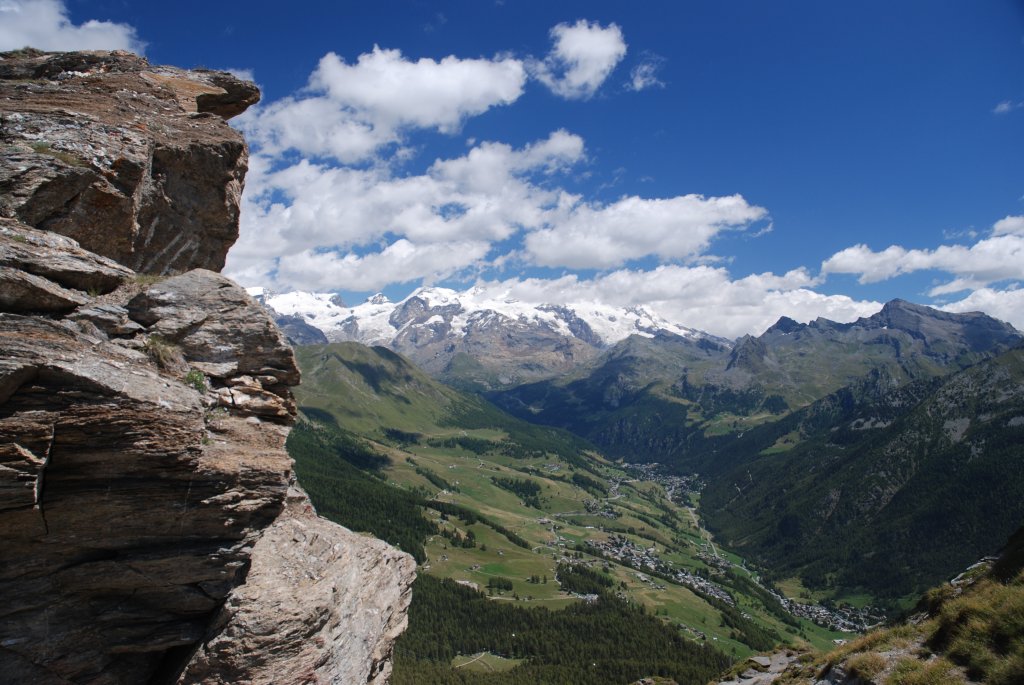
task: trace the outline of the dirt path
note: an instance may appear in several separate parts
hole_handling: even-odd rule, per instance
[[[488,652],[482,652],[477,654],[474,658],[464,663],[454,667],[455,669],[460,668],[466,666],[479,660],[485,656]]]
[[[701,535],[701,537],[707,541],[711,548],[714,556],[718,557],[720,556],[713,542],[709,533],[701,527],[695,513],[694,509],[691,506],[686,508],[693,522],[694,526]]]

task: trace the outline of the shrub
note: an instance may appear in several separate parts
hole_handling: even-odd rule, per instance
[[[205,393],[207,389],[207,384],[205,375],[199,369],[191,368],[183,379],[185,383],[201,393]]]

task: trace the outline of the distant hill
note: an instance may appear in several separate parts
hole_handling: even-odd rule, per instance
[[[707,470],[709,484],[702,499],[702,511],[721,542],[782,574],[799,574],[815,586],[865,587],[877,595],[896,596],[919,591],[997,548],[1024,520],[1024,348],[1019,347],[948,377],[897,385],[885,370],[831,395],[773,425],[757,427],[719,451]]]
[[[591,446],[586,441],[565,431],[531,424],[504,413],[480,397],[451,388],[431,378],[401,356],[383,347],[370,347],[353,342],[297,347],[296,356],[303,374],[301,386],[294,391],[300,410],[321,419],[326,415],[349,431],[387,442],[399,442],[450,434],[459,430],[487,429],[501,432],[511,449],[551,451],[570,461],[580,461],[579,453]]]

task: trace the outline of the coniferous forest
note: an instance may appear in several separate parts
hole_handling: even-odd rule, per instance
[[[567,685],[602,685],[608,683],[626,683],[654,675],[673,679],[681,685],[705,683],[729,665],[729,659],[718,650],[689,641],[638,606],[607,596],[594,603],[580,603],[556,612],[543,608],[526,608],[489,600],[484,594],[446,579],[440,580],[423,573],[414,584],[415,601],[410,609],[409,628],[396,644],[393,685],[497,684],[556,683]],[[511,658],[527,659],[522,665],[505,673],[478,674],[458,671],[447,664],[458,654],[470,654],[486,650]]]
[[[420,563],[425,559],[422,540],[437,530],[422,514],[422,498],[413,493],[395,488],[358,467],[377,463],[380,458],[354,436],[333,425],[325,423],[299,422],[289,434],[287,448],[295,463],[296,474],[320,515],[356,531],[369,532],[409,553]]]

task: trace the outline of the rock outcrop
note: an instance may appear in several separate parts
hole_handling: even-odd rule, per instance
[[[30,683],[383,683],[388,677],[391,644],[404,627],[414,566],[410,556],[317,517],[294,479],[284,444],[295,411],[290,389],[299,379],[293,355],[267,313],[240,288],[215,272],[234,238],[246,156],[244,142],[221,118],[239,113],[259,96],[254,87],[225,74],[154,67],[129,53],[19,53],[0,54],[0,540],[0,681]],[[192,269],[166,279],[152,274]]]
[[[246,581],[227,601],[218,619],[226,627],[197,651],[181,683],[229,685],[238,682],[239,674],[245,674],[252,685],[275,685],[279,683],[387,683],[391,670],[389,647],[404,629],[407,621],[404,610],[409,601],[409,583],[367,583],[367,578],[409,577],[408,559],[380,540],[356,535],[315,516],[304,493],[293,491],[286,512],[261,537],[253,549],[253,562]]]
[[[0,63],[0,215],[75,239],[84,248],[107,256],[139,272],[161,274],[199,267],[219,270],[238,233],[239,199],[247,166],[247,150],[242,136],[227,125],[221,116],[238,114],[260,97],[257,88],[226,73],[149,66],[145,59],[123,52],[46,54],[29,50],[8,54]]]

